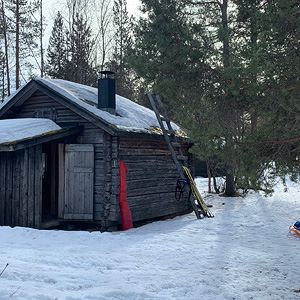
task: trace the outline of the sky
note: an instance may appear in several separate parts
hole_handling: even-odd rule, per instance
[[[63,3],[65,3],[65,0],[58,0],[53,6],[53,0],[43,0],[43,11],[46,23],[46,25],[43,44],[44,44],[44,48],[47,49],[50,35],[52,30],[54,20],[57,13],[57,11],[61,10],[62,4]],[[138,16],[140,12],[139,13],[139,8],[141,4],[141,0],[127,0],[127,7],[129,14],[133,15],[134,16]]]
[[[59,0],[54,6],[53,4],[53,0],[44,0],[43,3],[43,7],[45,14],[45,16],[49,25],[52,24],[52,21],[55,17],[57,11],[59,10],[60,4],[57,4],[64,2],[63,0]],[[140,0],[127,0],[128,11],[130,14],[137,15],[138,13],[138,7],[139,7],[141,3]]]

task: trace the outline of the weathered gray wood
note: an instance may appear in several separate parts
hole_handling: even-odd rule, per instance
[[[12,226],[12,200],[13,200],[12,196],[12,192],[13,186],[12,187],[13,179],[13,170],[12,155],[10,154],[8,154],[6,160],[6,179],[5,177],[6,183],[6,187],[5,195],[6,193],[5,210],[5,225],[10,226]]]
[[[174,184],[168,185],[155,186],[150,187],[146,187],[140,186],[140,188],[133,189],[129,187],[127,194],[128,197],[133,196],[141,196],[145,195],[145,191],[147,192],[147,196],[152,194],[156,195],[159,188],[159,192],[164,193],[162,192],[166,192],[173,191],[173,194],[171,194],[172,201],[174,198],[175,191],[176,185],[176,181],[172,183]]]
[[[149,176],[145,178],[137,178],[133,177],[127,178],[127,183],[128,189],[132,190],[141,188],[141,187],[145,188],[152,187],[158,187],[162,185],[172,185],[176,184],[177,180],[177,176],[164,177],[164,178],[156,176],[151,178],[149,178]],[[129,176],[130,172],[126,175]]]
[[[58,218],[63,218],[64,208],[65,187],[65,161],[64,144],[58,144],[58,169],[59,167],[58,174]]]
[[[22,167],[21,176],[20,203],[20,212],[21,216],[20,223],[21,226],[28,226],[28,176],[29,178],[28,169],[28,149],[24,149],[23,152],[23,158],[21,163]]]
[[[43,222],[41,228],[44,229],[53,228],[58,226],[64,224],[64,220],[60,219],[56,219],[52,220]]]
[[[117,137],[112,137],[111,140],[111,157],[112,159],[110,163],[111,169],[111,190],[110,205],[111,203],[109,214],[109,220],[113,221],[117,221],[121,220],[120,208],[119,203],[120,179],[120,175],[119,148],[119,138]]]
[[[34,185],[35,183],[34,198],[34,227],[39,229],[40,227],[41,229],[42,221],[42,147],[42,145],[35,146],[35,180]]]
[[[51,214],[54,215],[55,215],[56,211],[56,206],[57,196],[56,192],[57,182],[57,146],[56,144],[52,144],[51,147],[51,189]]]
[[[65,196],[64,219],[69,220],[93,220],[93,204],[94,182],[94,149],[93,145],[82,145],[72,144],[65,146]]]
[[[167,126],[167,128],[166,129],[161,119],[160,113],[161,112],[164,117],[167,118],[167,113],[159,97],[160,96],[156,96],[156,101],[155,101],[150,93],[148,93],[148,97],[151,103],[153,109],[156,115],[158,121],[162,130],[167,144],[172,156],[172,158],[174,162],[177,167],[179,175],[180,175],[181,179],[185,179],[184,171],[182,167],[182,166],[186,166],[187,168],[187,162],[186,164],[187,158],[185,161],[185,157],[184,157],[180,147],[176,149],[178,149],[179,155],[176,155],[176,154],[171,142],[173,142],[177,143],[178,141],[176,137],[175,132],[172,127],[170,122],[166,122]],[[200,219],[201,217],[193,197],[190,197],[190,202],[192,206],[197,218]],[[186,184],[185,189],[188,193],[189,189],[189,188]],[[160,111],[158,110],[157,105],[160,109]],[[180,159],[182,163],[179,162]]]
[[[35,152],[33,147],[28,148],[28,199],[27,212],[28,226],[32,228],[34,228],[34,215],[35,207],[34,209],[35,183]]]
[[[13,191],[12,196],[12,226],[17,226],[19,225],[20,207],[20,171],[20,155],[21,155],[20,151],[16,151],[18,152],[13,153],[13,162],[12,160],[13,168],[13,174],[12,178],[13,180],[12,187]]]
[[[136,221],[148,219],[185,212],[189,210],[189,202],[186,194],[178,203],[175,198],[175,191],[177,180],[179,176],[177,168],[172,159],[171,154],[165,141],[149,140],[143,140],[124,138],[120,138],[120,157],[126,164],[129,169],[127,176],[127,182],[128,190],[127,192],[129,205],[132,213],[133,220]],[[182,143],[183,154],[187,156],[187,148],[189,147]],[[174,151],[178,155],[178,151]]]
[[[15,95],[13,101],[6,102],[4,106],[1,109],[0,113],[0,117],[5,116],[3,115],[8,114],[8,116],[11,112],[10,109],[14,106],[19,106],[27,99],[36,91],[34,84],[30,85],[27,85],[29,86],[25,89],[22,89],[19,93]]]
[[[72,220],[98,220],[104,227],[118,224],[120,215],[118,199],[119,189],[119,163],[120,157],[127,165],[130,172],[127,176],[128,186],[128,197],[135,221],[185,211],[187,202],[177,203],[174,199],[174,192],[177,179],[177,173],[171,158],[171,154],[166,143],[161,137],[148,134],[122,135],[114,129],[110,131],[106,125],[102,127],[100,120],[96,120],[90,114],[82,113],[80,109],[58,97],[52,98],[44,93],[37,91],[21,104],[19,111],[10,112],[12,117],[17,118],[24,116],[31,117],[49,112],[48,117],[55,117],[58,124],[64,125],[74,123],[81,125],[83,130],[69,137],[61,137],[65,144],[80,143],[84,144],[89,143],[94,144],[93,175],[91,167],[85,165],[81,156],[74,155],[74,162],[69,181],[68,190],[64,188],[67,180],[64,175],[65,167],[64,156],[59,154],[58,187],[58,217],[63,218],[65,195],[70,194],[69,203],[70,207],[79,211],[72,211],[68,214]],[[22,168],[19,186],[19,195],[26,194],[20,203],[19,220],[26,226],[38,226],[40,214],[40,209],[38,200],[39,180],[40,173],[36,172],[35,153],[33,158],[29,148],[21,161]],[[187,156],[188,143],[182,143],[184,139],[180,140],[180,146],[184,156]],[[93,188],[86,191],[84,187],[92,181],[94,182]],[[6,208],[7,198],[5,194],[5,200],[2,205]],[[10,188],[4,183],[5,193]],[[106,132],[115,133],[119,136],[112,136]],[[59,152],[63,153],[63,146],[61,144]],[[18,192],[13,183],[13,192]],[[176,155],[180,154],[178,149],[175,150]],[[55,194],[53,185],[51,195]],[[5,170],[0,172],[6,172],[7,167],[5,163]],[[80,213],[86,210],[91,213]],[[88,202],[91,197],[94,202]],[[26,147],[36,146],[27,144]],[[77,196],[81,201],[75,200]],[[73,164],[69,161],[69,166]],[[52,178],[53,183],[56,178]],[[23,180],[26,176],[27,180]]]
[[[6,179],[6,162],[5,164],[6,158],[6,154],[4,153],[0,153],[0,226],[6,225],[5,224],[5,205],[6,193],[5,195],[6,189],[6,185],[5,187]]]

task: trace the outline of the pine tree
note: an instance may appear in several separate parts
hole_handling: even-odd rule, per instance
[[[92,54],[93,42],[91,35],[91,29],[88,25],[86,20],[84,20],[83,16],[77,13],[74,19],[73,18],[72,30],[69,34],[68,39],[68,53],[69,59],[67,68],[68,74],[67,76],[69,80],[79,83],[89,85],[95,85],[97,80],[97,74],[95,70],[93,58]]]
[[[76,13],[72,20],[71,31],[66,30],[61,13],[59,12],[55,20],[51,36],[49,41],[48,54],[47,74],[50,76],[75,82],[88,85],[95,85],[97,80],[97,73],[94,66],[93,55],[93,41],[91,37],[91,30],[81,14]]]
[[[258,43],[258,63],[262,69],[260,73],[261,90],[262,100],[257,105],[259,112],[259,125],[257,135],[257,141],[263,141],[264,158],[272,167],[273,174],[281,174],[283,177],[287,172],[295,176],[299,174],[299,169],[298,158],[300,146],[299,106],[298,108],[300,84],[298,70],[300,66],[300,47],[299,40],[300,36],[299,32],[300,24],[299,13],[300,5],[299,1],[293,0],[289,1],[283,0],[278,0],[266,3],[265,2],[263,19],[258,20],[261,31],[260,37]]]
[[[296,162],[299,152],[299,131],[297,117],[299,96],[299,83],[296,68],[299,64],[299,18],[297,14],[299,7],[298,1],[276,0],[271,1],[247,0],[198,1],[188,0],[143,0],[143,7],[146,17],[141,18],[136,29],[135,55],[131,59],[132,64],[139,75],[153,88],[154,92],[159,93],[167,99],[175,116],[187,130],[191,138],[197,142],[194,151],[204,160],[208,156],[227,171],[226,194],[233,195],[236,187],[263,189],[268,193],[274,183],[274,177],[265,171],[272,169],[274,174],[300,171]]]
[[[47,54],[47,62],[46,71],[49,76],[53,78],[66,79],[68,75],[67,74],[66,69],[68,57],[67,54],[67,45],[66,30],[63,22],[63,18],[60,12],[58,12],[56,17],[54,23],[51,35],[49,40],[49,44]]]
[[[229,196],[234,194],[233,170],[234,164],[232,151],[233,147],[232,142],[233,129],[235,125],[232,121],[237,110],[232,110],[233,104],[228,93],[228,77],[230,65],[229,28],[228,22],[227,1],[223,1],[219,8],[214,7],[220,14],[208,15],[210,26],[215,26],[217,34],[215,38],[201,21],[204,16],[201,5],[192,4],[192,9],[186,5],[188,1],[166,0],[154,1],[143,1],[144,11],[148,13],[148,19],[141,19],[137,28],[136,46],[137,50],[132,62],[139,75],[146,79],[149,84],[154,84],[154,90],[169,99],[174,114],[189,131],[190,135],[198,141],[200,137],[205,148],[215,148],[213,139],[217,131],[223,140],[218,142],[225,145],[223,151],[214,151],[221,155],[227,171],[227,188],[226,192]],[[198,128],[202,128],[209,125],[209,129],[199,135]],[[198,153],[208,155],[204,148],[198,147]],[[222,121],[218,124],[213,123],[222,115]],[[215,45],[223,45],[220,51]],[[201,117],[201,123],[199,119],[199,113]]]

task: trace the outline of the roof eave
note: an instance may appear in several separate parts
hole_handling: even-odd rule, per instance
[[[62,95],[48,86],[39,81],[33,79],[28,83],[8,102],[1,108],[0,113],[0,118],[11,110],[15,106],[21,106],[35,91],[39,90],[68,108],[92,123],[98,127],[102,129],[109,134],[113,136],[123,136],[140,138],[151,139],[155,139],[162,140],[164,139],[163,135],[153,133],[139,132],[132,132],[120,129],[116,126],[106,121],[72,101],[71,101],[66,97]],[[187,138],[177,137],[180,141],[185,142],[192,142]],[[7,150],[10,151],[16,151],[14,150]]]
[[[8,102],[4,102],[4,104],[0,110],[0,118],[11,110],[11,108],[15,106],[19,106],[23,104],[27,98],[31,96],[37,89],[37,87],[34,80],[31,80],[30,82],[26,84],[27,85],[20,89],[20,91],[15,94]]]
[[[51,141],[60,139],[69,136],[80,133],[83,129],[82,125],[75,127],[68,127],[61,129],[57,131],[54,131],[37,136],[32,137],[23,139],[24,140],[19,140],[0,144],[0,152],[10,152],[15,151],[34,146],[40,144],[46,143]]]
[[[146,139],[152,139],[161,140],[165,140],[165,139],[164,135],[160,134],[149,133],[145,132],[133,132],[127,131],[121,130],[123,131],[119,131],[116,135],[122,137],[128,137]],[[188,138],[177,136],[176,135],[176,139],[180,142],[189,143],[193,144],[193,142]]]

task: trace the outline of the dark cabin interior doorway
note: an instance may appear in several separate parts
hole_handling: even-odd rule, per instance
[[[47,223],[54,221],[58,219],[58,144],[43,144],[43,167],[42,190],[42,223],[46,224]]]

